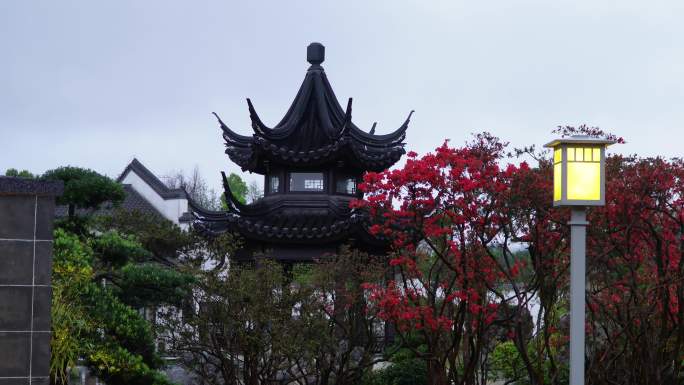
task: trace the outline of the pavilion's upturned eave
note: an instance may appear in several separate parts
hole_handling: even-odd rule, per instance
[[[246,239],[275,244],[295,244],[328,243],[357,237],[369,244],[380,246],[386,245],[383,241],[370,235],[367,230],[366,218],[361,215],[352,215],[346,218],[337,220],[329,225],[321,226],[303,226],[275,225],[262,220],[256,220],[249,218],[244,218],[238,215],[234,214],[223,217],[208,217],[195,213],[196,218],[195,229],[206,235],[215,236],[228,231],[239,234]]]
[[[360,129],[355,125],[351,125],[352,129],[350,131],[351,135],[358,141],[370,145],[377,145],[381,146],[394,145],[404,145],[403,141],[405,138],[407,129],[414,111],[412,110],[402,125],[391,133],[377,135],[366,132]]]
[[[330,114],[339,117],[343,115],[344,124],[343,128],[350,133],[357,140],[363,143],[371,145],[385,145],[398,144],[403,140],[411,117],[414,111],[411,111],[403,124],[397,129],[387,134],[377,135],[362,130],[352,122],[351,116],[352,108],[352,98],[349,98],[346,110],[343,110],[324,72],[322,70],[321,83],[321,87],[324,91],[325,99],[329,101],[329,108],[326,109]]]
[[[353,146],[352,149],[356,158],[360,160],[361,163],[369,167],[369,171],[381,171],[392,166],[395,163],[405,154],[405,149],[402,147],[397,147],[386,149],[381,152],[373,152],[365,151],[357,146]]]
[[[221,119],[217,113],[213,112],[212,113],[217,119],[219,123],[223,133],[223,137],[227,144],[230,143],[230,145],[240,147],[247,147],[253,142],[253,137],[239,134],[231,130]]]
[[[210,210],[205,208],[201,206],[190,197],[188,197],[188,206],[192,215],[197,219],[204,221],[224,221],[233,214],[229,211],[220,211]]]

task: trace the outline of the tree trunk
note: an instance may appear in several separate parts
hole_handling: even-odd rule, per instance
[[[321,376],[319,380],[319,385],[327,385],[329,384],[330,374],[331,371],[327,369],[321,372]]]
[[[444,366],[440,364],[434,360],[428,360],[427,367],[428,385],[448,385],[446,374]]]
[[[244,362],[245,368],[245,384],[250,385],[260,385],[259,382],[258,374],[257,359],[254,357],[246,357]]]

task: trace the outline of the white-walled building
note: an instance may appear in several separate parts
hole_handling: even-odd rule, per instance
[[[160,215],[178,225],[183,229],[187,229],[192,217],[188,210],[188,202],[187,195],[183,189],[170,189],[156,176],[140,162],[134,158],[127,166],[117,179],[117,182],[122,183],[127,193],[127,197],[120,207],[126,208],[135,209],[137,205],[130,205],[139,199],[137,195],[145,201]]]
[[[183,189],[170,189],[163,182],[138,160],[134,158],[126,167],[116,181],[122,184],[126,195],[123,201],[118,207],[125,210],[136,211],[152,215],[158,215],[178,225],[184,230],[188,229],[189,225],[193,218],[188,209],[188,200],[187,195]],[[56,216],[61,217],[68,215],[66,206],[59,206],[56,210]],[[105,205],[99,211],[107,211],[111,209],[111,205]]]

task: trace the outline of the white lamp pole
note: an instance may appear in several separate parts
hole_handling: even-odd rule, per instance
[[[556,140],[544,145],[554,150],[554,192],[553,203],[556,207],[571,207],[570,234],[571,257],[570,262],[570,385],[584,385],[585,370],[585,311],[586,289],[586,228],[588,224],[586,217],[586,206],[603,206],[605,202],[605,148],[615,142],[608,140],[596,139],[583,136],[574,136]]]
[[[571,212],[571,219],[569,223],[571,232],[570,286],[570,385],[584,385],[585,347],[585,308],[586,286],[586,227],[588,223],[586,219],[586,207],[572,207]]]

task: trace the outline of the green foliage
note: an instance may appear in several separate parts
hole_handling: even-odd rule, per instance
[[[391,364],[388,368],[385,369],[384,377],[387,385],[414,385],[427,384],[427,366],[424,360],[416,359],[406,360]]]
[[[92,235],[85,239],[58,228],[55,232],[54,244],[52,320],[53,324],[51,375],[55,384],[66,384],[68,367],[73,367],[79,358],[84,358],[86,364],[110,385],[131,384],[168,384],[167,380],[155,370],[162,364],[155,352],[154,337],[150,324],[134,309],[124,303],[120,297],[121,290],[115,285],[102,285],[97,268],[112,265],[101,261],[102,256],[108,255],[109,260],[119,261],[133,259],[125,253],[140,254],[140,245],[115,233],[103,233],[100,238]]]
[[[10,168],[6,170],[5,175],[5,176],[12,177],[16,177],[32,179],[36,176],[27,170],[18,171],[18,170],[14,168]]]
[[[232,192],[234,197],[240,202],[244,204],[246,201],[248,191],[248,187],[247,185],[240,176],[232,172],[227,178],[229,186]]]
[[[99,338],[99,342],[107,344],[116,344],[134,354],[138,354],[150,365],[157,367],[162,363],[155,354],[154,338],[150,325],[137,311],[121,302],[108,288],[96,284],[88,285],[83,297],[84,303],[92,312],[92,317],[100,328],[104,329],[105,333]]]
[[[77,279],[79,282],[85,278],[91,278],[93,273],[92,265],[93,261],[92,249],[85,243],[80,240],[77,236],[62,229],[55,229],[54,234],[53,279],[59,281],[73,279]]]
[[[107,344],[93,350],[87,357],[92,369],[97,376],[108,384],[147,385],[169,385],[171,384],[165,376],[149,367],[139,355],[132,354],[127,350],[115,344]]]
[[[191,285],[194,281],[192,275],[180,272],[175,266],[181,255],[201,247],[200,239],[182,230],[175,224],[165,219],[138,212],[133,212],[117,209],[110,215],[100,217],[95,220],[94,227],[104,233],[94,241],[101,248],[93,247],[103,252],[102,260],[110,262],[108,274],[112,280],[118,297],[125,303],[136,308],[163,305],[172,305],[179,306],[189,293]]]
[[[117,286],[119,291],[119,297],[128,305],[136,308],[148,306],[165,304],[180,307],[182,303],[190,294],[190,288],[195,279],[192,276],[154,263],[145,263],[141,264],[129,264],[123,267],[120,272],[120,278],[117,282]]]
[[[304,263],[297,263],[293,265],[291,273],[293,282],[296,282],[303,285],[308,285],[313,284],[314,276],[315,271],[313,265]]]
[[[77,236],[67,233],[61,229],[56,229],[54,239],[54,253],[52,282],[53,286],[52,309],[52,328],[50,373],[55,383],[60,384],[66,383],[68,376],[68,368],[73,367],[83,352],[91,348],[93,344],[89,340],[88,336],[96,329],[95,323],[88,310],[81,301],[82,294],[87,286],[92,284],[93,272],[91,265],[93,260],[92,253],[88,246],[79,240]]]
[[[241,265],[232,266],[228,275],[226,266],[213,270],[197,269],[198,289],[194,293],[196,302],[200,304],[200,311],[195,314],[187,314],[183,321],[177,320],[172,333],[176,338],[169,343],[187,360],[186,365],[204,376],[206,368],[220,368],[221,373],[236,372],[240,361],[251,370],[245,370],[245,383],[262,383],[265,379],[275,378],[278,367],[272,366],[272,362],[278,362],[298,343],[293,325],[292,312],[296,299],[291,292],[282,289],[285,283],[281,265],[268,261],[260,261],[259,266]],[[222,357],[218,361],[212,357]]]
[[[198,241],[190,233],[182,231],[179,226],[163,218],[136,211],[129,211],[121,209],[115,209],[110,215],[98,217],[94,221],[93,225],[95,229],[102,232],[114,230],[120,233],[132,236],[159,261],[169,261],[175,259],[178,253],[192,247]]]
[[[506,341],[497,345],[489,356],[490,368],[490,372],[494,379],[507,381],[511,384],[518,385],[531,385],[525,364],[518,350],[512,341]],[[549,359],[539,359],[539,355],[534,347],[534,340],[527,347],[527,354],[533,362],[540,362],[544,379],[544,383],[568,383],[569,379],[568,364],[557,362],[559,377],[556,382],[552,380],[551,375],[552,372]]]
[[[64,218],[60,218],[55,220],[55,228],[60,228],[70,233],[75,234],[82,236],[86,236],[88,232],[89,225],[92,220],[90,216],[86,215],[80,216],[75,215],[73,216]]]
[[[132,384],[167,384],[168,382],[158,370],[162,363],[156,351],[155,327],[141,315],[140,308],[154,308],[160,305],[180,306],[191,292],[192,276],[178,271],[173,266],[180,256],[194,253],[198,254],[212,249],[196,237],[183,231],[176,225],[160,217],[115,209],[107,216],[75,215],[77,208],[95,209],[105,202],[117,203],[124,199],[124,191],[120,185],[93,171],[64,166],[47,172],[43,177],[47,179],[59,179],[65,182],[65,193],[58,203],[69,205],[69,217],[56,227],[53,284],[53,328],[51,374],[54,384],[66,384],[67,370],[81,360],[99,377],[109,385]]]
[[[150,259],[151,253],[147,250],[131,236],[123,235],[115,230],[111,230],[91,239],[91,247],[97,253],[99,262],[110,268],[120,268],[131,261],[142,262]]]
[[[234,238],[225,234],[206,244],[201,260],[208,263],[194,263],[183,267],[191,270],[197,278],[196,290],[192,291],[193,303],[199,304],[199,312],[185,312],[182,320],[171,320],[168,345],[182,357],[185,365],[208,383],[234,383],[235,376],[239,376],[243,384],[274,383],[285,373],[292,378],[317,378],[321,383],[336,384],[359,384],[364,372],[382,357],[376,353],[381,350],[381,339],[375,332],[380,321],[374,313],[368,315],[362,282],[375,282],[385,276],[379,260],[362,253],[345,249],[339,256],[326,258],[314,264],[296,264],[290,269],[284,269],[282,265],[266,258],[259,259],[253,263],[232,264],[229,269],[224,259],[239,247]]]
[[[513,384],[520,385],[528,384],[529,382],[526,377],[527,374],[525,365],[518,351],[513,342],[507,341],[497,345],[494,349],[489,358],[491,370],[494,378],[499,380],[514,381]]]
[[[367,371],[363,378],[362,385],[420,385],[428,383],[426,361],[417,357],[410,349],[401,349],[391,356],[389,365],[381,369]]]
[[[89,169],[68,166],[46,171],[41,178],[47,180],[60,180],[64,182],[64,194],[56,199],[59,204],[69,205],[69,216],[74,217],[76,208],[91,209],[96,209],[103,203],[109,201],[116,205],[125,199],[125,193],[122,186],[109,178]]]

